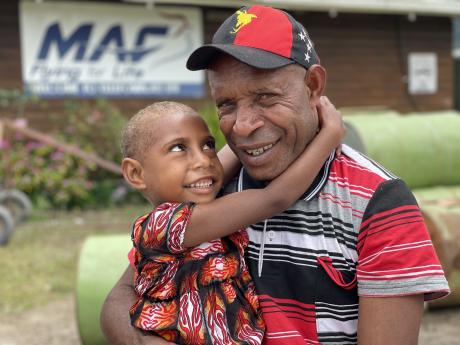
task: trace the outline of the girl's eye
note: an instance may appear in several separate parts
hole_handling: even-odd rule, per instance
[[[171,152],[180,152],[185,150],[185,146],[182,144],[177,144],[173,145],[170,149]]]
[[[206,142],[203,147],[204,150],[215,150],[215,142],[214,140],[210,140]]]

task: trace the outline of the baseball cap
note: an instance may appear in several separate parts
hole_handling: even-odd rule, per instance
[[[189,70],[199,70],[206,69],[218,53],[225,53],[246,64],[261,69],[273,69],[295,63],[307,68],[314,64],[319,64],[319,58],[306,29],[287,12],[267,6],[255,5],[242,7],[224,21],[214,35],[211,44],[206,44],[196,49],[190,56],[186,65]]]

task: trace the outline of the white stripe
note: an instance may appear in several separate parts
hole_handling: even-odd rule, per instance
[[[343,315],[337,313],[331,312],[317,312],[317,316],[323,318],[330,318],[328,317],[338,320],[336,321],[341,321],[343,322],[348,321],[343,319],[349,319],[355,317],[353,318],[358,318],[358,311],[356,310],[352,313],[350,313]]]
[[[403,277],[412,276],[425,275],[430,273],[443,274],[443,270],[428,270],[424,271],[418,272],[399,274],[389,275],[369,276],[362,275],[358,274],[358,278],[372,279],[379,280],[383,278],[390,278]]]
[[[300,266],[316,268],[317,267],[316,262],[314,265],[310,264],[294,262],[291,261],[293,260],[282,260],[280,259],[276,260],[268,258],[264,258],[264,261],[271,262],[285,262],[291,264],[295,266]],[[249,254],[249,258],[253,259],[257,259],[258,258],[251,257]]]
[[[294,337],[300,337],[304,338],[301,335],[297,333],[298,334],[293,335],[277,336],[271,336],[270,333],[267,333],[266,336],[266,338],[273,339],[291,338]]]
[[[335,238],[320,236],[308,236],[302,233],[275,232],[275,237],[269,242],[270,246],[270,250],[276,250],[281,253],[295,253],[301,255],[305,255],[308,248],[315,248],[316,253],[320,253],[322,251],[328,253],[336,253],[344,258],[353,262],[356,262],[358,258],[356,248],[352,249],[338,243]],[[254,243],[260,244],[261,240],[261,232],[255,231],[249,227],[247,231],[250,241]],[[252,243],[248,246],[258,252],[258,247],[255,247]],[[292,248],[285,248],[285,246],[292,246]],[[343,236],[347,239],[346,235]],[[281,246],[277,248],[276,246]]]
[[[340,333],[345,333],[349,335],[356,333],[357,329],[357,318],[353,320],[343,321],[337,320],[330,318],[321,318],[317,320],[317,329],[318,333],[328,333],[332,330],[340,330]],[[341,335],[336,335],[339,336]]]
[[[423,241],[415,242],[385,247],[380,251],[360,260],[359,264],[361,265],[366,264],[379,256],[384,253],[402,250],[406,250],[411,249],[427,246],[432,246],[432,244],[430,240],[425,240]],[[389,248],[398,248],[396,249],[391,249]]]
[[[337,309],[326,307],[318,307],[317,306],[316,311],[319,315],[320,314],[326,313],[325,314],[329,313],[339,315],[342,313],[347,314],[345,313],[350,313],[354,314],[357,313],[358,309],[358,306],[357,306],[350,309],[346,309],[340,308],[341,309],[335,308]]]
[[[364,155],[358,152],[347,145],[342,145],[342,152],[346,155],[352,159],[357,163],[365,167],[370,171],[378,175],[388,181],[390,178],[396,178],[396,176],[389,172],[378,164]],[[348,162],[342,161],[346,164]]]
[[[358,304],[333,304],[322,302],[316,302],[316,305],[320,306],[321,305],[325,305],[333,307],[351,307],[349,308],[357,307],[360,305]]]
[[[305,255],[302,257],[295,257],[286,252],[282,252],[278,254],[264,254],[272,261],[276,261],[278,260],[295,265],[307,266],[312,267],[316,267],[317,263],[317,258],[322,255],[326,256],[330,256],[334,261],[333,265],[336,269],[350,271],[355,272],[355,262],[353,258],[349,258],[339,257],[327,253],[321,254],[322,253],[316,254]],[[249,250],[245,253],[247,257],[253,260],[258,260],[258,251],[254,250]]]
[[[370,273],[368,274],[377,273],[393,272],[397,271],[414,270],[422,268],[433,267],[441,267],[441,265],[428,265],[424,266],[420,266],[405,268],[398,269],[394,269],[375,271],[369,271],[358,269],[356,270],[359,272]]]
[[[274,335],[289,335],[289,334],[293,335],[297,335],[299,334],[298,331],[294,330],[290,331],[276,332],[267,332],[267,334]]]
[[[351,188],[351,187],[356,188],[352,190],[361,190],[369,192],[371,196],[375,191],[374,189],[358,185],[348,183],[348,178],[342,178],[338,176],[335,172],[331,172],[329,180],[334,182],[339,185]]]

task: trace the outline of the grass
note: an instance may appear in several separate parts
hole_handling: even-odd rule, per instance
[[[8,245],[0,248],[0,315],[15,314],[37,306],[45,304],[54,299],[73,293],[75,287],[78,258],[81,245],[86,237],[93,234],[116,233],[130,233],[132,221],[138,216],[150,210],[148,205],[131,206],[94,211],[78,212],[42,212],[34,213],[28,221],[16,227]]]

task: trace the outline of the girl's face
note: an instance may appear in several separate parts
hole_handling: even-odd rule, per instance
[[[179,113],[165,115],[155,121],[156,131],[154,143],[147,151],[141,164],[145,188],[144,193],[154,206],[164,202],[183,202],[192,201],[198,203],[208,202],[214,199],[222,186],[223,180],[223,168],[216,154],[214,138],[212,137],[204,120],[196,113]]]

